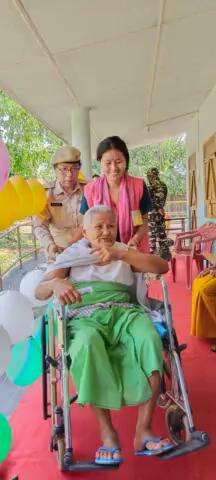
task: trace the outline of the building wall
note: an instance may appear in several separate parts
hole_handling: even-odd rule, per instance
[[[197,185],[197,198],[198,202],[197,211],[197,217],[198,225],[202,224],[206,221],[216,221],[216,219],[208,219],[205,214],[205,205],[204,201],[205,197],[204,174],[203,155],[203,148],[204,144],[216,131],[216,87],[209,95],[203,103],[196,115],[195,115],[190,128],[187,131],[187,142],[188,156],[195,152],[196,154]]]

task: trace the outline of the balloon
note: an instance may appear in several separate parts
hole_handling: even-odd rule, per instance
[[[34,326],[34,320],[32,308],[31,304],[27,298],[18,291],[3,291],[0,295],[0,322],[1,324],[9,334],[12,344],[22,341],[32,334]]]
[[[6,371],[7,375],[12,382],[18,386],[24,387],[30,385],[40,377],[42,373],[42,358],[41,349],[38,342],[32,337],[31,337],[26,340],[17,344],[12,347],[12,358],[10,363]]]
[[[10,361],[11,355],[11,341],[9,336],[6,330],[1,326],[0,327],[0,375],[2,375],[5,371]]]
[[[19,198],[14,187],[12,183],[8,180],[1,191],[0,192],[0,230],[3,230],[7,228],[18,218],[20,210],[20,203]]]
[[[8,179],[9,172],[10,168],[10,161],[8,152],[6,147],[1,139],[0,140],[0,190],[2,189]]]
[[[25,296],[26,296],[31,303],[32,306],[35,319],[35,328],[37,328],[37,324],[38,317],[42,316],[44,314],[46,307],[50,301],[50,299],[46,300],[38,300],[35,296],[35,292],[36,288],[42,279],[43,279],[44,273],[45,272],[40,269],[36,269],[34,270],[29,272],[25,275],[21,281],[20,286],[20,292]]]
[[[31,303],[34,307],[47,305],[49,302],[49,300],[38,300],[35,296],[35,292],[36,288],[38,285],[42,280],[44,276],[44,271],[39,269],[35,269],[35,270],[28,272],[22,279],[20,285],[20,292],[25,296],[26,296]]]
[[[31,190],[27,182],[23,177],[19,176],[15,176],[10,178],[10,180],[12,183],[14,187],[19,198],[20,204],[20,209],[18,213],[17,219],[22,219],[28,216],[31,216],[33,212],[33,195]]]
[[[47,201],[47,198],[45,190],[42,184],[36,179],[31,179],[27,181],[27,182],[31,190],[33,197],[33,204],[32,215],[37,215],[41,213],[44,209],[46,205]]]
[[[78,181],[81,183],[87,183],[87,181],[85,177],[85,176],[82,171],[79,171],[78,177]]]
[[[0,462],[3,462],[6,458],[11,448],[12,442],[12,433],[10,425],[6,418],[3,414],[0,414]]]

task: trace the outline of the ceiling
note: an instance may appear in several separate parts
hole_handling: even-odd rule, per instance
[[[187,126],[216,83],[215,40],[216,6],[215,0],[63,0],[1,0],[0,37],[0,86],[57,134],[67,142],[71,142],[71,110],[78,106],[90,107],[92,149],[93,155],[97,141],[113,133],[122,136],[130,147],[151,142],[186,131]]]

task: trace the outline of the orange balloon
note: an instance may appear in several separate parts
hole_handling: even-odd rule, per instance
[[[23,177],[19,176],[15,176],[10,178],[10,180],[12,183],[14,187],[19,198],[20,204],[20,208],[18,214],[17,219],[22,219],[26,217],[31,216],[33,213],[33,195],[31,190],[27,182]]]
[[[36,179],[31,179],[27,181],[27,182],[31,190],[33,197],[33,210],[32,214],[37,215],[41,213],[44,209],[46,205],[47,201],[47,198],[45,190],[42,184]]]
[[[13,185],[10,180],[8,180],[1,191],[0,192],[0,230],[3,230],[11,226],[11,225],[18,217],[20,210],[20,201],[16,191]]]

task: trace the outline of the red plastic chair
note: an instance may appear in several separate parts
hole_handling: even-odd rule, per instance
[[[173,282],[176,282],[177,258],[178,259],[183,257],[185,259],[186,269],[186,275],[187,287],[191,288],[192,279],[193,263],[193,259],[196,263],[198,272],[202,271],[204,267],[205,253],[210,253],[212,249],[213,244],[216,239],[216,224],[211,224],[211,228],[205,229],[202,233],[198,233],[194,231],[192,235],[190,233],[190,237],[186,236],[184,240],[189,238],[191,242],[189,246],[183,245],[181,249],[176,249],[176,243],[175,248],[172,254],[171,267],[173,279]]]
[[[206,223],[196,229],[192,230],[190,230],[185,232],[177,233],[174,245],[174,251],[180,253],[186,250],[188,250],[187,251],[192,249],[192,240],[197,236],[210,233],[213,231],[214,232],[216,228],[216,224],[212,223]]]

